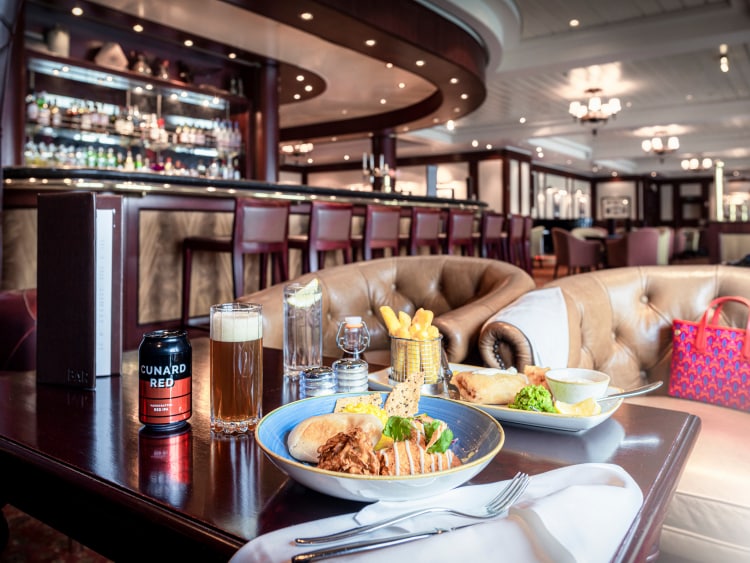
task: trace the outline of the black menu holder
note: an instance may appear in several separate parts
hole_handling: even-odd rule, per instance
[[[38,199],[37,299],[37,382],[63,385],[94,390],[97,377],[120,374],[122,361],[122,196],[101,195],[90,192],[67,192],[56,194],[39,194]]]

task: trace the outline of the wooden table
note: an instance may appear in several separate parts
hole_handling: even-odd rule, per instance
[[[267,460],[252,436],[228,438],[212,436],[209,429],[208,339],[193,338],[193,414],[189,431],[181,436],[153,441],[143,434],[138,418],[137,352],[125,353],[123,376],[99,379],[95,392],[36,384],[35,373],[0,373],[0,498],[113,560],[168,558],[174,560],[225,561],[249,539],[288,525],[358,510],[363,504],[327,497],[290,480]],[[576,463],[599,462],[619,464],[632,475],[644,492],[644,505],[618,551],[615,561],[642,561],[654,553],[667,506],[700,428],[699,418],[685,413],[625,404],[609,420],[581,435],[561,434],[505,425],[506,443],[495,459],[472,483],[484,483],[510,478],[518,469],[533,474]],[[279,350],[264,350],[264,411],[296,398],[298,389],[281,378]]]

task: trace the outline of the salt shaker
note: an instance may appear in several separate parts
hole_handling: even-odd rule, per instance
[[[336,340],[338,346],[346,356],[332,363],[332,367],[336,376],[337,392],[354,392],[367,391],[368,385],[369,365],[359,356],[368,348],[370,341],[370,335],[367,327],[360,317],[349,316],[339,324]]]

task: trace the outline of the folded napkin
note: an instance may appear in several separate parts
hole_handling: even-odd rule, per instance
[[[528,339],[531,347],[535,365],[545,367],[567,367],[569,348],[568,321],[566,305],[560,288],[554,287],[534,290],[520,297],[493,317],[486,321],[485,325],[497,321],[505,322],[518,328]]]
[[[611,559],[642,504],[643,497],[640,488],[622,468],[616,465],[591,463],[568,466],[533,476],[525,493],[508,514],[461,530],[375,551],[337,558],[338,561],[379,562],[384,560],[434,563],[464,561],[485,561],[490,553],[495,558],[516,563],[556,562],[605,562]],[[244,546],[233,556],[230,563],[277,563],[290,560],[293,555],[343,543],[441,527],[450,527],[477,521],[443,514],[425,515],[367,535],[327,544],[299,546],[294,543],[294,538],[332,533],[423,507],[442,506],[476,510],[506,486],[505,482],[461,487],[437,496],[412,502],[378,502],[367,506],[358,512],[292,526],[256,538]]]

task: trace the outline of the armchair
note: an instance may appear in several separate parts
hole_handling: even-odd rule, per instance
[[[482,325],[495,312],[536,286],[533,279],[521,269],[508,263],[490,259],[445,255],[431,256],[400,256],[347,264],[304,275],[294,280],[303,283],[317,276],[323,288],[323,346],[325,355],[338,357],[340,353],[334,341],[339,322],[349,315],[361,316],[371,332],[371,344],[365,355],[369,361],[388,364],[390,355],[390,341],[379,311],[380,305],[389,305],[396,311],[402,310],[412,315],[420,307],[434,311],[434,322],[444,337],[444,346],[449,362],[478,361],[477,342]],[[240,301],[259,303],[263,306],[264,345],[281,349],[283,336],[282,307],[283,284],[241,297]]]
[[[612,267],[659,265],[659,246],[660,234],[658,229],[647,227],[626,233],[620,238],[607,241],[607,266]]]
[[[568,274],[599,268],[602,262],[602,248],[599,241],[592,241],[579,239],[566,230],[554,226],[551,230],[552,234],[555,258],[555,264],[553,277],[557,278],[558,270],[561,265],[566,267]]]

